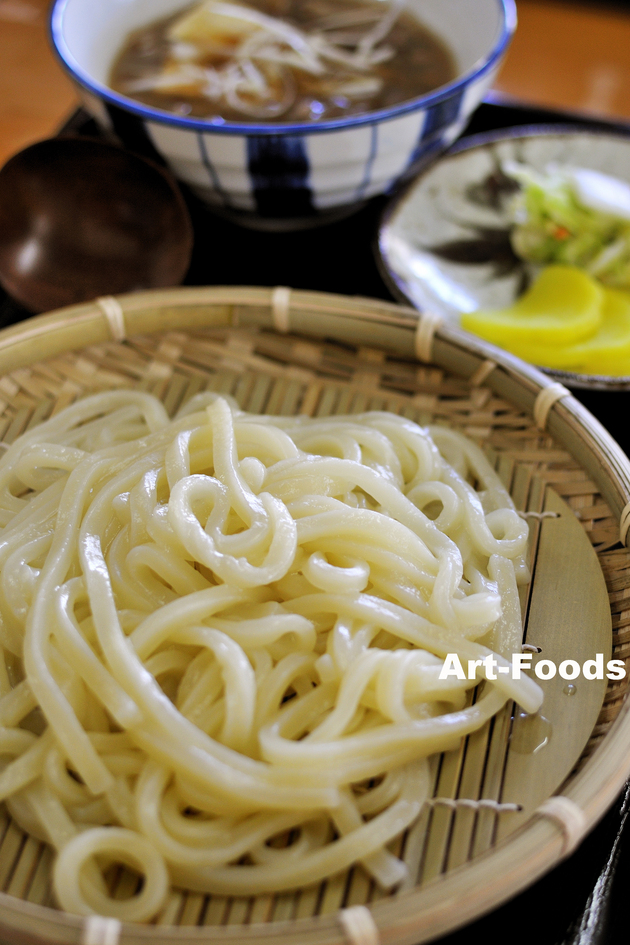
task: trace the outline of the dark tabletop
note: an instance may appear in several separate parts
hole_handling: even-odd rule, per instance
[[[238,227],[209,213],[191,195],[186,195],[195,230],[195,247],[191,266],[185,281],[189,285],[209,284],[274,286],[279,285],[392,300],[392,296],[377,267],[374,248],[379,221],[388,198],[374,198],[365,207],[345,220],[315,229],[285,234],[263,233]],[[625,897],[630,894],[630,830],[623,831],[630,806],[629,787],[576,852],[540,881],[490,915],[440,940],[440,945],[469,945],[480,941],[524,945],[626,945],[629,939]],[[585,124],[581,118],[492,99],[479,106],[464,134],[470,135],[510,126],[563,122]],[[627,421],[630,393],[575,390],[575,395],[596,415],[626,451],[630,452],[630,432]],[[0,292],[0,328],[20,320],[29,314]],[[79,111],[64,130],[97,136],[99,130]],[[630,134],[630,125],[588,121],[589,125]]]

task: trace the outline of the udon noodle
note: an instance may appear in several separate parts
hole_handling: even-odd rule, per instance
[[[142,391],[116,391],[83,399],[20,436],[0,460],[0,640],[5,658],[0,661],[0,795],[21,827],[56,849],[53,886],[60,906],[68,912],[147,922],[161,910],[172,885],[204,893],[256,895],[313,884],[358,862],[385,889],[401,883],[406,867],[387,847],[416,819],[431,789],[427,758],[457,744],[513,698],[528,712],[540,706],[540,690],[532,680],[505,673],[485,682],[438,677],[447,652],[479,662],[494,651],[501,666],[522,643],[517,581],[528,579],[524,556],[528,530],[480,449],[451,429],[421,428],[406,418],[382,412],[318,419],[248,415],[217,394],[199,395],[172,421],[159,401]],[[143,877],[135,895],[117,900],[107,884],[112,864],[126,864]]]

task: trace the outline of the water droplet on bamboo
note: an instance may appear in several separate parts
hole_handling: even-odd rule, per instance
[[[522,754],[534,754],[543,749],[549,742],[551,738],[552,726],[548,719],[539,714],[528,714],[520,711],[514,719],[510,741],[511,749]]]

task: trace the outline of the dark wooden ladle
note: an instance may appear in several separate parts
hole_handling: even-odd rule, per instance
[[[9,295],[31,312],[41,312],[105,295],[176,285],[182,281],[189,267],[193,243],[192,225],[181,193],[169,174],[151,161],[99,140],[79,137],[62,136],[37,143],[13,156],[0,171],[0,282]]]

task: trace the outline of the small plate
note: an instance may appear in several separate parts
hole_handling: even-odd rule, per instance
[[[383,275],[395,295],[421,310],[430,309],[457,323],[462,313],[482,308],[498,308],[511,304],[529,282],[535,269],[514,255],[509,240],[510,222],[506,206],[516,187],[501,171],[502,162],[515,159],[541,171],[551,162],[598,170],[630,182],[630,136],[598,131],[585,127],[552,125],[514,128],[466,138],[412,182],[388,205],[379,232],[379,264]],[[630,377],[590,375],[544,369],[570,387],[606,390],[630,390]]]

